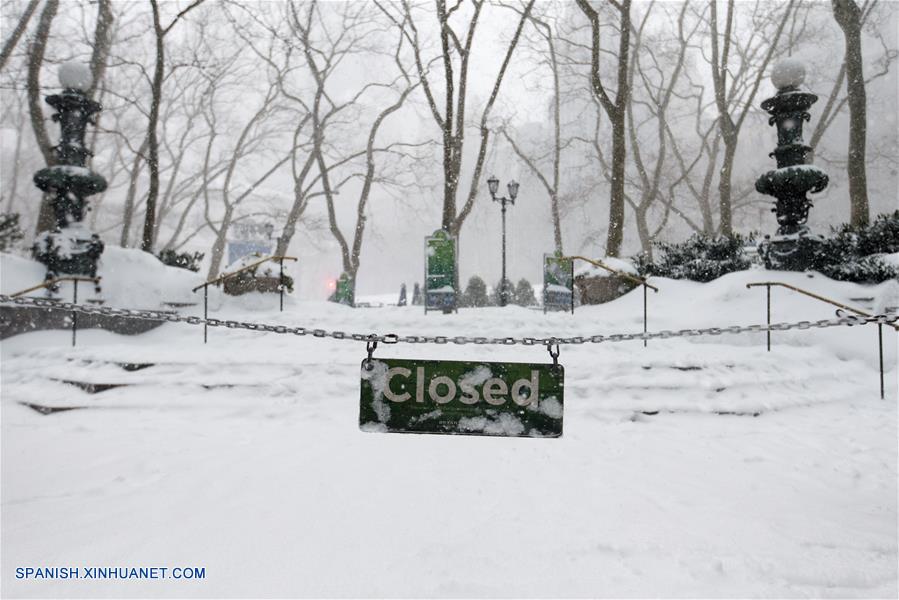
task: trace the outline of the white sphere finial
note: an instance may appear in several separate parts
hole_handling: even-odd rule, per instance
[[[63,63],[59,68],[58,75],[59,81],[63,88],[69,88],[84,91],[90,88],[92,81],[91,72],[87,66],[74,60]]]
[[[803,84],[806,74],[805,66],[803,62],[795,58],[786,58],[774,66],[771,73],[771,80],[774,86],[779,90],[791,88],[798,88]]]

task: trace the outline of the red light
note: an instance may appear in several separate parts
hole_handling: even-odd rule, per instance
[[[332,289],[332,290],[336,288],[336,281],[334,280],[329,280],[328,279],[327,284],[328,289]]]

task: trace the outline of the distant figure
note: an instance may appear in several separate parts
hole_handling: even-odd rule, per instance
[[[406,284],[402,282],[401,286],[399,298],[397,305],[398,306],[402,307],[407,305],[407,291]]]
[[[412,305],[419,306],[423,304],[423,299],[419,283],[414,283],[412,301]]]

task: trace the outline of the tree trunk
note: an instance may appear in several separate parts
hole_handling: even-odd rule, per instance
[[[97,23],[95,29],[94,45],[90,63],[90,69],[92,77],[91,85],[87,93],[88,97],[93,98],[105,75],[108,55],[112,39],[112,27],[114,19],[110,0],[100,0],[98,4]]]
[[[55,157],[46,127],[41,103],[40,84],[40,73],[51,25],[59,6],[59,0],[48,0],[41,14],[33,40],[29,49],[27,81],[27,91],[31,125],[39,148],[48,166],[55,164]],[[44,194],[40,206],[37,223],[36,234],[54,229],[55,219],[52,208],[52,195]]]
[[[611,189],[609,211],[609,225],[606,246],[606,256],[617,257],[620,253],[623,240],[623,233],[625,217],[625,177],[626,155],[625,112],[622,110],[612,118],[612,148],[611,171]]]
[[[127,247],[129,242],[131,228],[134,215],[135,200],[137,192],[138,181],[141,170],[141,164],[143,156],[146,150],[147,140],[145,139],[143,143],[135,154],[132,164],[132,168],[130,173],[129,184],[126,195],[123,214],[123,224],[120,239],[120,247]]]
[[[867,193],[866,168],[866,92],[863,71],[863,58],[861,44],[861,11],[854,0],[832,0],[834,17],[843,32],[845,39],[845,59],[850,125],[848,155],[848,172],[850,199],[850,223],[855,226],[866,226],[869,221],[869,205]]]
[[[40,0],[30,0],[30,1],[15,28],[3,46],[2,51],[0,51],[0,71],[6,64],[20,38],[26,29],[29,22]]]
[[[792,12],[796,0],[788,0],[774,36],[767,43],[767,49],[749,85],[749,93],[741,99],[741,108],[735,111],[731,111],[730,104],[737,75],[728,88],[727,77],[733,75],[728,67],[731,46],[734,42],[732,36],[735,12],[735,0],[727,0],[726,22],[721,48],[719,53],[717,17],[717,8],[718,0],[710,0],[711,58],[713,84],[715,95],[715,102],[718,109],[718,122],[721,138],[725,146],[725,151],[719,177],[719,204],[720,220],[719,233],[726,236],[733,235],[732,172],[741,128],[754,103],[754,99],[768,66],[774,55],[779,40]]]
[[[699,205],[702,216],[703,231],[706,235],[713,236],[715,233],[715,227],[712,208],[713,204],[713,198],[711,193],[717,159],[720,149],[721,137],[719,133],[715,137],[709,152],[709,162],[703,180],[699,201]]]
[[[635,220],[642,250],[649,261],[652,261],[653,254],[652,249],[652,235],[648,224],[647,215],[647,209],[639,207],[635,211]]]
[[[20,169],[19,164],[21,154],[22,138],[23,138],[21,125],[24,125],[24,120],[19,120],[19,128],[16,135],[16,142],[14,150],[12,168],[10,187],[10,193],[6,208],[6,212],[14,212],[14,207],[15,199],[17,192]]]
[[[601,26],[599,13],[594,9],[587,0],[577,0],[577,4],[590,21],[592,34],[591,53],[591,78],[592,92],[602,106],[610,120],[612,127],[611,183],[609,210],[609,223],[605,254],[616,258],[620,254],[623,238],[625,211],[626,121],[626,108],[630,101],[631,90],[629,72],[631,17],[630,12],[631,0],[622,0],[615,5],[619,12],[619,44],[617,60],[617,92],[613,101],[607,92],[601,78],[600,67],[602,49],[600,41]]]
[[[444,178],[444,199],[441,226],[445,231],[450,231],[456,218],[456,194],[460,172],[459,166],[461,161],[457,160],[456,153],[457,137],[460,146],[464,135],[464,123],[454,134],[454,112],[455,106],[454,89],[455,83],[449,39],[450,29],[446,8],[445,0],[437,0],[436,5],[438,21],[440,25],[440,34],[446,91],[445,96],[445,113],[442,131]],[[465,92],[463,87],[458,96],[459,110],[464,112]],[[469,26],[473,28],[477,21],[476,15]]]
[[[217,232],[216,238],[212,247],[210,265],[207,276],[207,280],[211,280],[219,274],[224,255],[227,237],[233,215],[233,208],[229,205],[224,213],[220,227]]]
[[[733,236],[732,195],[732,173],[738,140],[736,135],[724,134],[722,138],[725,148],[720,174],[718,190],[719,190],[719,215],[720,221],[719,234],[726,236]],[[722,115],[722,119],[729,119],[727,115]],[[722,126],[724,130],[728,126]]]
[[[560,254],[563,254],[563,245],[560,218],[560,214],[558,193],[554,190],[551,194],[550,200],[551,204],[551,210],[553,222],[554,243],[555,251]]]
[[[157,130],[164,72],[164,32],[160,22],[160,18],[157,0],[150,0],[152,8],[156,46],[156,62],[152,86],[152,94],[150,111],[148,123],[148,150],[149,190],[145,210],[145,216],[141,244],[141,250],[152,253],[156,216],[156,207],[159,191],[159,154]]]

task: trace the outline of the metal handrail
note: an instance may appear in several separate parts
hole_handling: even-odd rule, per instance
[[[869,313],[815,293],[783,282],[768,281],[745,284],[747,288],[766,286],[767,298],[767,324],[771,325],[771,287],[773,286],[785,288],[831,305],[841,309],[849,311],[861,316],[869,317],[874,316]],[[877,323],[880,388],[880,398],[885,399],[885,375],[883,353],[883,340],[882,329],[883,323]],[[771,351],[771,333],[770,328],[767,332],[767,351]],[[899,326],[891,323],[885,323],[898,331]]]
[[[572,268],[572,274],[573,276],[573,261],[576,259],[582,260],[637,284],[643,287],[643,327],[644,333],[648,331],[648,311],[647,288],[651,288],[656,293],[660,292],[658,288],[648,283],[644,277],[637,277],[625,272],[611,267],[598,260],[592,259],[577,255],[573,256],[561,257],[563,259],[571,260]],[[572,293],[572,314],[574,310],[573,305],[574,299]],[[643,344],[645,348],[648,343],[645,338]],[[572,289],[574,285],[574,281],[572,277]]]
[[[89,281],[98,284],[102,278],[99,277],[65,276],[47,280],[39,284],[9,295],[13,298],[44,288],[50,287],[64,281]]]
[[[575,256],[570,256],[560,257],[564,260],[570,260],[579,259],[597,266],[631,281],[639,285],[643,285],[651,289],[656,293],[660,292],[658,288],[648,283],[645,278],[635,276],[626,272],[612,268],[598,260],[586,258],[582,256],[577,255]]]
[[[200,289],[211,285],[220,283],[228,279],[241,273],[256,267],[268,261],[279,261],[288,260],[297,261],[297,257],[283,256],[269,256],[271,257],[266,257],[256,262],[246,266],[234,272],[225,274],[215,279],[210,280],[192,289],[192,293]]]
[[[268,261],[278,261],[280,265],[279,287],[280,293],[280,309],[283,313],[284,305],[284,289],[283,280],[284,276],[283,269],[283,261],[286,260],[298,261],[296,257],[278,255],[263,258],[234,272],[225,274],[215,279],[206,282],[192,289],[192,293],[202,288],[204,291],[204,319],[208,318],[208,287],[213,284],[217,284],[248,270],[252,269]],[[204,323],[204,345],[208,340],[208,326]]]
[[[852,307],[837,301],[820,295],[810,291],[782,282],[776,282],[771,281],[767,282],[758,282],[746,284],[747,288],[766,286],[776,286],[785,288],[826,303],[841,309],[847,310],[859,315],[868,317],[873,316],[871,313]],[[888,323],[886,324],[898,331],[899,331],[899,325]]]
[[[78,300],[78,282],[83,281],[88,281],[98,285],[101,279],[100,277],[67,276],[46,280],[39,284],[12,294],[11,297],[15,298],[36,290],[48,288],[64,281],[73,281],[73,304],[77,304]],[[78,312],[73,310],[71,315],[72,341],[72,347],[76,345],[78,322]]]

